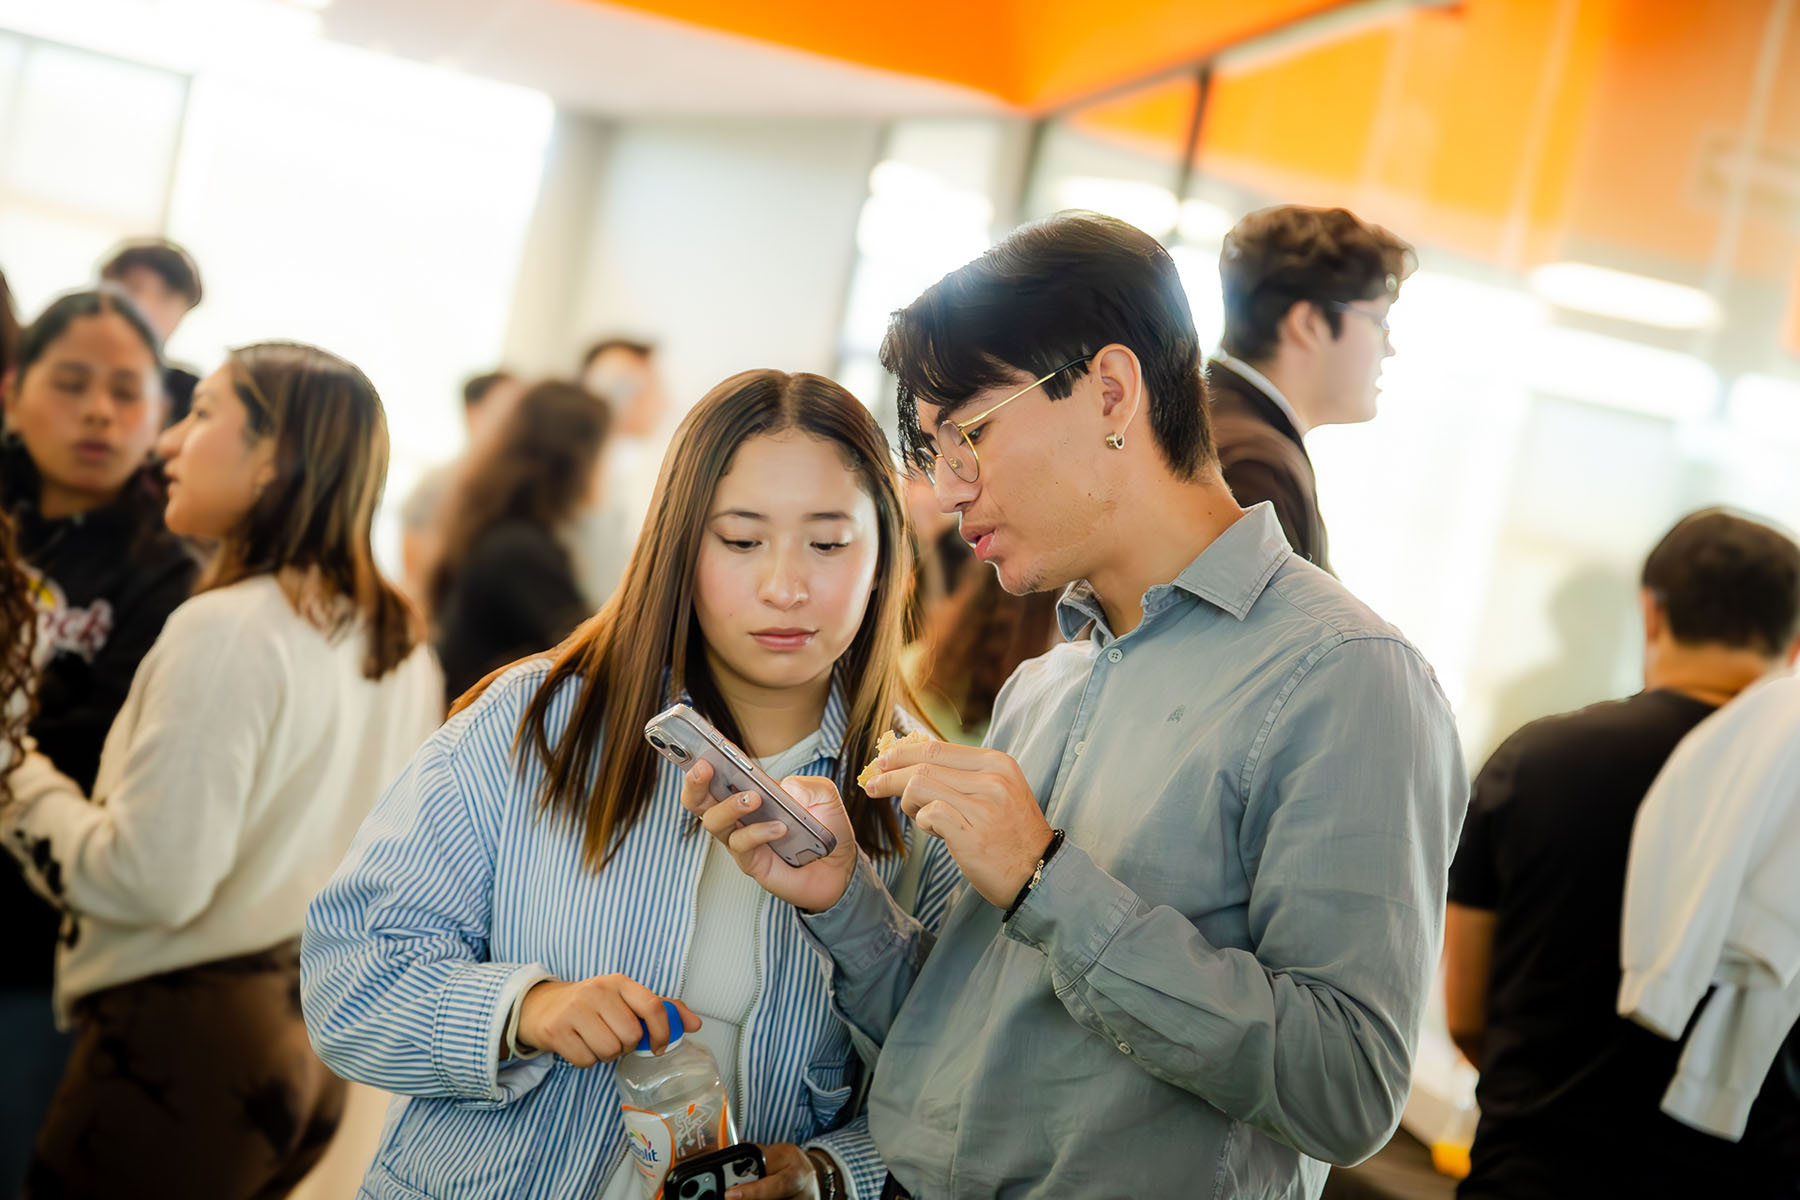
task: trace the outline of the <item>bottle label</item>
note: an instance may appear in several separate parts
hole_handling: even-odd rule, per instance
[[[622,1115],[626,1133],[627,1147],[637,1168],[649,1182],[652,1190],[659,1189],[674,1158],[675,1139],[668,1123],[657,1113],[622,1104]]]
[[[688,1104],[670,1120],[655,1112],[621,1104],[627,1148],[637,1169],[648,1182],[647,1195],[653,1200],[662,1200],[661,1186],[672,1163],[723,1148],[731,1143],[728,1108],[721,1098],[721,1105],[716,1111],[697,1102]]]

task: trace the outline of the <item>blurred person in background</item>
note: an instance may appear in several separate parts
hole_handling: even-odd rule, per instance
[[[351,364],[310,346],[273,342],[238,350],[197,388],[191,414],[161,438],[170,482],[167,524],[179,534],[220,543],[196,595],[177,609],[137,671],[89,789],[34,752],[13,769],[0,834],[34,888],[66,913],[54,996],[60,1020],[75,1027],[75,1046],[37,1142],[26,1184],[27,1197],[201,1196],[219,1198],[283,1195],[323,1153],[337,1125],[345,1088],[309,1050],[298,1009],[298,941],[306,905],[336,865],[370,806],[439,719],[442,681],[409,604],[379,576],[370,552],[370,531],[389,453],[385,416],[372,384]]]
[[[604,450],[612,417],[606,405],[577,384],[550,381],[531,386],[473,451],[459,473],[441,519],[440,554],[427,575],[426,591],[449,701],[457,698],[494,668],[558,645],[592,612],[577,581],[565,539],[570,525],[604,486]]]
[[[646,342],[615,336],[596,341],[583,356],[579,378],[584,387],[607,403],[614,417],[598,503],[583,512],[569,533],[578,579],[592,609],[604,604],[622,578],[648,507],[667,439],[664,427],[669,405],[661,381],[654,347]]]
[[[1502,744],[1479,773],[1450,878],[1446,941],[1446,1006],[1451,1036],[1480,1073],[1477,1095],[1481,1116],[1461,1197],[1788,1196],[1800,1179],[1774,1190],[1756,1149],[1704,1135],[1662,1114],[1659,1106],[1682,1049],[1619,1016],[1621,913],[1633,825],[1646,793],[1675,746],[1700,722],[1790,655],[1800,628],[1800,550],[1788,537],[1758,522],[1720,510],[1704,510],[1679,521],[1649,554],[1641,573],[1644,690],[1634,696],[1531,722]]]
[[[1289,543],[1300,555],[1329,572],[1328,539],[1317,496],[1316,479],[1303,439],[1319,425],[1366,422],[1375,416],[1381,366],[1394,351],[1388,336],[1388,312],[1417,259],[1410,244],[1344,210],[1287,205],[1259,210],[1244,217],[1225,237],[1220,259],[1225,325],[1219,353],[1207,364],[1207,382],[1224,480],[1241,506],[1271,501]]]
[[[33,581],[43,668],[30,730],[39,751],[80,789],[93,787],[104,742],[139,665],[172,611],[190,594],[200,563],[163,524],[163,491],[145,460],[164,422],[159,338],[136,307],[111,288],[72,293],[55,300],[20,338],[0,384],[4,397],[5,434],[0,444],[0,501],[14,523],[19,553]],[[9,932],[9,951],[0,962],[0,1025],[9,1049],[0,1059],[0,1194],[11,1195],[23,1178],[32,1140],[61,1074],[70,1043],[56,1028],[51,998],[59,916],[13,870],[0,871],[0,922]]]
[[[99,269],[100,281],[115,284],[136,304],[165,346],[185,316],[202,302],[203,292],[198,266],[186,250],[174,242],[156,237],[127,242],[116,248]],[[173,425],[187,416],[198,376],[174,364],[164,364],[163,384],[167,402],[165,425]]]
[[[602,610],[563,645],[491,676],[465,697],[366,822],[343,866],[308,911],[301,992],[314,1045],[339,1073],[400,1094],[361,1195],[624,1200],[648,1194],[627,1144],[611,1063],[638,1043],[641,1017],[659,1049],[670,1032],[659,997],[681,1001],[685,1028],[716,1057],[740,1136],[763,1145],[770,1177],[743,1189],[744,1200],[878,1194],[884,1171],[863,1119],[849,1108],[859,1065],[852,1032],[832,1010],[825,977],[792,909],[770,903],[712,839],[696,836],[680,798],[684,776],[644,740],[645,722],[676,699],[691,704],[774,777],[830,775],[842,785],[874,871],[892,883],[913,863],[918,920],[935,930],[949,902],[957,872],[940,842],[911,834],[896,802],[867,800],[853,782],[883,733],[911,726],[898,661],[909,571],[906,523],[888,444],[866,408],[839,385],[817,376],[752,370],[723,381],[696,404],[674,437],[628,577]]]
[[[466,431],[465,452],[459,459],[432,467],[421,475],[401,504],[402,550],[402,583],[405,591],[423,608],[428,608],[428,577],[433,564],[441,554],[440,538],[446,500],[453,489],[459,469],[496,423],[509,412],[524,390],[524,385],[512,374],[502,369],[473,376],[462,387],[462,408]]]
[[[980,566],[965,573],[956,591],[930,615],[923,637],[908,647],[903,658],[907,675],[933,725],[950,741],[979,746],[983,742],[1000,689],[1023,663],[1044,653],[1062,640],[1056,618],[1057,592],[1047,591],[1018,596],[1007,592],[993,572]]]
[[[935,616],[961,584],[974,560],[973,551],[961,533],[954,515],[941,512],[929,482],[907,477],[902,484],[911,522],[915,564],[911,606],[908,613],[907,634],[909,642],[924,636]]]

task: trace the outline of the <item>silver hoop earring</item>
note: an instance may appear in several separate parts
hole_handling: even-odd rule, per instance
[[[1112,433],[1107,435],[1106,442],[1108,446],[1116,450],[1123,449],[1125,444],[1122,434],[1118,433]]]

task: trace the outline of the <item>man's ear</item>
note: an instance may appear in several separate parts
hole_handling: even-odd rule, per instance
[[[1309,300],[1298,300],[1290,305],[1277,324],[1278,338],[1297,350],[1310,351],[1333,340],[1331,328],[1321,308]]]
[[[1097,381],[1101,415],[1107,433],[1123,437],[1132,426],[1147,401],[1141,363],[1137,356],[1129,347],[1115,343],[1102,348],[1092,361],[1088,375]]]
[[[1649,588],[1641,588],[1639,595],[1641,613],[1644,627],[1646,643],[1653,642],[1659,639],[1666,624],[1666,613]]]

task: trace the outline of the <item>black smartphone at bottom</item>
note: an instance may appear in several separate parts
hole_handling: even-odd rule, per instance
[[[662,1193],[663,1200],[721,1200],[726,1189],[738,1183],[764,1178],[766,1166],[759,1147],[747,1141],[676,1163],[665,1178]]]

